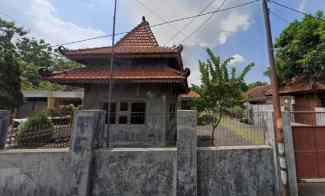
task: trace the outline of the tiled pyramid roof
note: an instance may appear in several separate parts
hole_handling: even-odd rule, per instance
[[[176,56],[179,52],[179,48],[174,48],[164,47],[160,47],[152,31],[148,22],[147,22],[144,17],[141,23],[123,37],[115,44],[114,51],[117,56],[122,55],[144,55],[148,54],[157,56],[162,55],[169,55]],[[72,50],[63,50],[62,53],[68,57],[72,59],[80,59],[80,57],[85,57],[85,58],[93,56],[108,55],[112,53],[112,47],[101,47],[99,48],[91,48]]]
[[[115,45],[115,47],[159,47],[159,45],[152,31],[151,30],[149,23],[146,21],[144,17],[141,23],[137,26],[130,32],[118,41]]]

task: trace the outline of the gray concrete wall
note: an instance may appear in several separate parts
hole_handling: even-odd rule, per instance
[[[94,168],[91,181],[92,183],[92,196],[110,195],[131,196],[176,196],[177,172],[176,148],[156,148],[154,149],[128,149],[96,150],[94,156]],[[238,147],[237,149],[223,148],[198,148],[198,196],[205,196],[216,195],[229,196],[274,196],[274,175],[272,151],[269,147]],[[76,183],[73,179],[73,171],[69,154],[65,151],[50,152],[42,150],[43,151],[8,151],[0,152],[0,196],[42,196],[46,195],[61,196],[73,195],[73,184]]]
[[[93,196],[113,195],[134,196],[175,196],[176,192],[176,149],[168,149],[124,149],[102,150],[98,150],[96,153],[95,166],[96,169],[93,180]]]
[[[70,157],[67,150],[48,151],[44,150],[41,151],[37,150],[11,150],[9,151],[0,151],[0,195],[3,196],[68,196],[72,195],[72,182],[71,178],[72,174],[72,170],[70,167]]]
[[[273,162],[273,153],[271,148],[266,146],[262,147],[253,146],[251,147],[238,147],[237,149],[234,147],[224,147],[198,148],[198,195],[201,196],[275,196],[275,182]]]
[[[0,110],[0,150],[4,148],[5,148],[8,133],[9,121],[10,120],[9,118],[10,114],[9,111],[4,110]]]
[[[145,124],[141,125],[127,124],[115,124],[111,125],[109,133],[109,139],[111,147],[155,147],[164,146],[168,143],[172,143],[169,140],[175,139],[175,121],[168,119],[168,108],[170,104],[176,104],[177,100],[176,95],[173,95],[171,91],[167,86],[163,86],[148,84],[122,84],[114,83],[112,102],[126,102],[130,103],[135,102],[146,102],[146,117]],[[108,102],[108,91],[103,91],[103,89],[109,89],[103,85],[93,84],[85,88],[84,107],[87,109],[103,109],[104,102]]]
[[[119,196],[194,196],[198,195],[207,196],[213,195],[232,196],[274,196],[275,182],[273,162],[273,153],[271,148],[266,146],[202,148],[196,149],[195,120],[196,113],[192,111],[178,111],[178,124],[182,124],[178,129],[178,139],[177,148],[135,148],[95,149],[103,147],[102,139],[104,112],[88,110],[77,112],[73,125],[72,146],[70,150],[65,149],[47,150],[20,150],[0,151],[0,196],[41,196],[45,195],[54,196],[92,196],[114,195]]]

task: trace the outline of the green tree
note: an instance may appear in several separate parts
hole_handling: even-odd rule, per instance
[[[14,25],[14,23],[5,21],[0,18],[0,109],[8,109],[13,110],[21,105],[23,101],[23,96],[21,92],[20,82],[20,77],[19,62],[18,55],[16,51],[16,47],[13,41],[17,36],[23,36],[27,33],[21,28],[19,28]]]
[[[28,90],[31,86],[33,89],[44,90],[59,90],[65,88],[62,86],[45,81],[42,81],[39,72],[39,68],[45,68],[57,71],[76,68],[80,66],[78,63],[69,60],[63,57],[57,50],[53,50],[51,46],[43,40],[37,40],[33,38],[31,39],[24,37],[17,43],[17,51],[21,60],[20,66],[22,71],[22,79],[24,82],[23,89]]]
[[[300,21],[297,20],[289,24],[289,26],[283,30],[279,37],[277,38],[275,43],[276,53],[276,59],[278,71],[278,75],[280,76],[280,81],[289,80],[293,78],[302,76],[310,80],[316,80],[324,77],[325,73],[325,17],[323,12],[319,11],[313,16],[306,16]]]
[[[42,81],[39,72],[39,68],[45,68],[50,69],[54,71],[58,71],[80,67],[78,63],[67,59],[63,56],[56,50],[53,49],[46,41],[42,40],[38,40],[34,38],[30,38],[25,31],[21,28],[16,26],[14,22],[9,22],[0,18],[0,28],[3,32],[2,36],[6,33],[11,36],[10,39],[1,39],[0,41],[3,46],[10,45],[11,47],[10,53],[13,57],[12,61],[15,61],[15,64],[17,64],[20,71],[21,86],[23,90],[30,90],[34,89],[41,90],[59,90],[65,88],[63,86],[45,81]],[[6,64],[11,65],[13,62],[8,61],[11,59],[2,60]],[[6,53],[2,53],[3,55]]]
[[[200,107],[199,109],[203,111],[208,116],[209,122],[212,128],[212,132],[211,136],[214,138],[216,129],[221,121],[223,115],[229,111],[232,108],[241,104],[242,97],[241,96],[242,93],[241,86],[244,82],[245,77],[250,70],[254,67],[254,64],[252,63],[244,67],[244,69],[238,73],[236,67],[232,67],[229,70],[229,64],[232,58],[228,58],[224,61],[221,61],[221,58],[213,53],[211,49],[206,49],[209,57],[206,62],[199,61],[199,64],[201,76],[201,86],[193,85],[193,89],[200,94],[200,98],[198,100]]]

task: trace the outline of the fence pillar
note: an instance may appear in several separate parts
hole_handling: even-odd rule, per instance
[[[1,110],[0,110],[0,149],[4,149],[5,147],[7,136],[9,124],[9,111]]]
[[[196,131],[197,119],[197,115],[196,111],[183,110],[179,110],[177,113],[177,196],[197,196],[197,140]]]
[[[93,149],[98,146],[102,146],[103,139],[101,138],[104,131],[104,112],[96,110],[85,110],[76,112],[73,124],[72,137],[72,142],[70,154],[73,173],[72,181],[73,191],[73,196],[90,196],[90,179],[92,170],[93,154]]]
[[[298,196],[298,188],[296,172],[295,155],[295,154],[292,129],[291,124],[290,112],[285,112],[283,118],[283,124],[285,143],[285,151],[287,166],[288,182],[289,192],[290,196]]]

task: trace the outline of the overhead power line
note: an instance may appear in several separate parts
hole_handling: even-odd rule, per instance
[[[290,7],[286,5],[273,0],[271,0],[271,2],[278,6],[283,7],[281,8],[285,8],[294,12],[301,14],[305,16],[309,16],[315,18],[316,18],[316,17],[306,12]]]
[[[156,12],[156,11],[152,9],[145,5],[145,3],[144,3],[140,0],[136,0],[136,2],[137,2],[144,8],[157,17],[162,21],[165,22],[167,22],[167,20]],[[176,30],[181,32],[182,33],[183,33],[181,29],[176,28]],[[175,28],[173,25],[172,28]]]
[[[196,32],[198,32],[214,17],[216,13],[213,14],[208,17],[210,18],[208,18],[199,26],[187,36],[180,42],[182,43],[186,42],[184,41],[186,40],[193,36]],[[223,0],[223,1],[217,9],[218,10],[219,10],[223,7],[227,0]]]
[[[182,21],[187,20],[198,17],[206,16],[207,15],[214,14],[218,12],[222,12],[227,11],[238,8],[247,6],[257,2],[261,0],[253,0],[251,1],[234,6],[222,9],[218,9],[211,11],[199,14],[186,17],[179,18],[175,19],[165,22],[150,26],[152,27],[152,28],[164,25],[168,23],[174,23]]]
[[[188,20],[193,18],[200,17],[213,14],[220,12],[228,11],[234,9],[248,6],[257,2],[261,0],[253,0],[248,2],[222,9],[218,9],[203,13],[186,17],[178,18],[174,19],[164,22],[149,26],[152,28],[154,28],[168,24],[170,24]],[[109,35],[105,35],[87,38],[82,40],[78,40],[70,42],[62,43],[61,44],[53,45],[53,47],[56,47],[65,45],[69,45],[82,42],[98,39],[100,39],[110,37],[113,35],[111,34],[107,34]],[[116,35],[120,35],[125,34],[130,32],[128,31],[126,32],[121,32],[114,34]]]
[[[290,23],[290,21],[282,16],[278,14],[270,9],[269,8],[270,13],[274,16],[275,16],[282,21],[286,23]]]
[[[184,25],[182,29],[175,33],[171,38],[166,44],[167,45],[171,42],[175,40],[176,38],[177,36],[178,38],[179,33],[183,33],[187,28],[191,26],[191,25],[195,20],[195,18],[193,18],[190,22]],[[209,2],[199,13],[199,14],[203,13],[211,6],[217,1],[215,0],[213,0]]]

